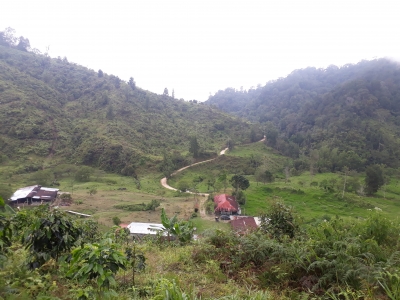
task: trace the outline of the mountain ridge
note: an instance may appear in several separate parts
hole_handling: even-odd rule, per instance
[[[9,159],[25,161],[31,156],[40,161],[49,156],[54,156],[73,162],[99,167],[108,171],[121,173],[123,169],[135,169],[140,165],[147,164],[154,167],[162,159],[163,153],[176,151],[185,156],[189,147],[190,136],[198,137],[203,154],[216,153],[230,138],[238,143],[249,141],[251,131],[257,130],[261,134],[257,127],[202,104],[175,99],[166,95],[158,95],[141,89],[132,82],[127,83],[121,80],[117,76],[105,74],[101,70],[97,72],[69,62],[65,59],[53,59],[48,56],[21,51],[0,45],[0,151]]]
[[[400,154],[398,150],[400,143],[400,69],[398,64],[386,59],[369,60],[353,65],[349,64],[340,68],[333,66],[323,69],[309,68],[293,71],[289,76],[268,83],[264,86],[247,91],[238,91],[231,89],[220,91],[210,98],[206,103],[241,117],[260,122],[265,127],[268,143],[283,154],[298,160],[304,155],[310,158],[312,150],[317,149],[320,155],[326,150],[346,153],[359,161],[351,166],[359,171],[369,164],[383,164],[395,168],[399,166]],[[319,163],[325,165],[330,164],[330,167],[324,166],[321,171],[326,169],[331,171],[340,170],[344,165],[337,167],[325,161]]]

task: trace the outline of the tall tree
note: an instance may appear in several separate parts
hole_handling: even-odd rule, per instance
[[[189,152],[192,153],[194,158],[196,158],[200,155],[199,154],[200,147],[197,140],[197,137],[193,136],[195,137],[191,137],[190,141],[190,145]]]
[[[133,78],[134,77],[130,77],[128,84],[129,84],[129,85],[132,89],[133,91],[136,87],[136,84]]]
[[[230,182],[235,189],[235,194],[237,194],[239,190],[246,190],[250,185],[249,180],[242,175],[234,175],[230,180]]]
[[[227,177],[228,175],[226,170],[224,170],[219,174],[218,178],[218,181],[222,183],[224,187],[224,193],[225,193],[228,183],[228,177]]]
[[[4,31],[0,32],[0,44],[3,45],[11,47],[11,46],[15,46],[16,43],[18,39],[15,35],[15,31],[13,28],[9,27],[7,27]]]
[[[23,51],[25,51],[26,52],[30,50],[30,43],[28,38],[24,38],[22,35],[19,39],[19,44],[18,42],[17,49]]]
[[[380,165],[371,165],[366,168],[366,176],[365,181],[366,187],[366,191],[368,195],[371,195],[377,192],[381,186],[385,184],[383,171]]]
[[[163,160],[160,166],[160,170],[164,175],[164,176],[168,178],[172,175],[171,174],[175,168],[175,166],[172,160],[170,155],[164,150],[163,155]]]

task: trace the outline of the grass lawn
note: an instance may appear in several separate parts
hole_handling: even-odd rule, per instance
[[[397,189],[394,182],[385,188],[393,192],[386,192],[386,198],[383,197],[383,191],[381,191],[374,197],[362,197],[355,194],[346,192],[342,199],[341,191],[327,192],[318,186],[311,186],[310,183],[319,183],[323,180],[329,180],[335,178],[339,181],[339,175],[331,173],[325,173],[312,176],[305,174],[301,176],[292,177],[287,184],[283,179],[277,179],[274,183],[263,184],[251,182],[250,188],[246,190],[247,202],[243,209],[245,213],[251,215],[256,215],[268,209],[271,202],[275,200],[282,201],[286,204],[292,206],[305,222],[311,222],[317,219],[322,219],[336,216],[362,218],[366,217],[374,210],[382,210],[382,213],[392,219],[396,219],[400,210],[400,195],[392,193]]]

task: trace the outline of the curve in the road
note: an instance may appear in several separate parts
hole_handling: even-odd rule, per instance
[[[216,159],[217,158],[212,158],[214,159],[211,159],[195,163],[179,169],[171,174],[171,176],[173,176],[182,171],[186,169],[194,166],[200,164],[212,161]],[[168,185],[166,176],[159,181],[163,187],[171,190],[178,191],[177,189],[172,187]],[[228,151],[228,148],[224,148],[220,153],[220,155],[225,155],[226,151]],[[197,193],[197,195],[208,196],[210,195],[207,193]],[[261,142],[265,141],[266,137],[264,135],[264,138],[257,142]],[[194,194],[193,192],[189,192],[187,193]]]
[[[180,172],[190,167],[215,160],[217,158],[212,158],[214,159],[211,159],[195,163],[182,168],[178,170],[171,174],[171,176],[175,175]],[[160,182],[163,187],[171,190],[178,191],[177,189],[172,187],[168,185],[166,176],[163,178],[162,178]],[[220,155],[224,155],[228,149],[227,147],[220,152]],[[206,196],[210,195],[207,193],[197,193],[197,195]],[[188,192],[186,193],[195,194],[192,192]]]

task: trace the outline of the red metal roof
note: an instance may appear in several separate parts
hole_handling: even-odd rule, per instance
[[[257,229],[258,227],[255,221],[254,217],[242,217],[230,221],[233,230],[238,232],[243,233]]]
[[[239,209],[239,206],[235,198],[235,197],[227,195],[228,194],[222,194],[220,195],[216,195],[214,198],[215,208],[215,212],[221,212],[223,211],[236,213]]]

